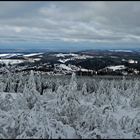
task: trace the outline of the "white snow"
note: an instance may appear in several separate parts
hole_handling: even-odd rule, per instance
[[[74,58],[77,59],[82,59],[93,58],[93,56],[84,55],[80,55]]]
[[[117,70],[121,70],[127,68],[123,65],[120,65],[116,66],[110,66],[106,68],[111,69],[114,71]]]
[[[60,54],[55,54],[56,57],[60,57],[71,56],[78,56],[78,54],[70,53],[67,54],[63,53],[58,53]]]
[[[24,62],[24,60],[14,59],[0,59],[0,63],[3,64],[7,64],[5,65],[11,64],[11,65],[20,63]]]
[[[129,116],[130,118],[134,118],[139,110],[138,108],[138,110],[127,108],[129,109],[124,108],[126,109],[119,108],[117,112],[113,112],[112,115],[118,120],[119,120],[124,116]]]
[[[132,64],[135,63],[137,64],[139,62],[131,59],[127,61],[129,62],[128,63]]]
[[[33,58],[35,59],[29,59],[25,61],[27,61],[31,62],[40,61],[42,59],[38,58]]]
[[[14,56],[18,56],[21,55],[25,57],[29,57],[43,54],[44,53],[32,53],[23,55],[22,53],[3,53],[5,54],[0,54],[0,57],[3,58],[9,58]],[[40,55],[40,57],[41,57],[41,56]]]
[[[29,54],[23,55],[25,57],[29,57],[39,55],[44,54],[42,53],[33,53]]]
[[[0,54],[0,57],[6,56],[10,54]]]
[[[57,76],[52,80],[53,76],[49,78],[41,75],[34,75],[34,71],[31,71],[30,75],[21,75],[24,73],[12,74],[9,72],[7,76],[2,75],[0,81],[0,138],[7,139],[12,139],[10,138],[19,139],[17,138],[25,139],[29,138],[30,139],[38,138],[45,139],[72,139],[76,138],[85,139],[118,139],[133,139],[140,138],[139,127],[140,129],[140,104],[139,83],[138,79],[133,80],[131,79],[125,80],[125,77],[123,80],[117,79],[90,79],[86,77],[77,78],[76,74],[74,72],[71,77],[67,77],[63,78],[61,75],[57,80]],[[69,70],[74,66],[70,65],[66,66],[65,64],[61,64],[60,67]],[[43,90],[43,95],[39,94],[41,93],[39,89],[41,88],[43,83],[47,88]],[[16,86],[18,90],[14,90]],[[17,86],[17,80],[19,81]]]
[[[59,59],[58,61],[62,63],[64,63],[72,59]]]
[[[40,61],[42,59],[38,58],[36,58],[32,60],[36,61]]]
[[[71,54],[72,53],[68,54],[63,54],[59,53],[61,54],[56,54],[57,57],[63,57],[63,59],[59,59],[58,61],[62,63],[66,63],[68,61],[73,60],[82,59],[93,58],[93,56],[85,55]],[[66,58],[65,60],[65,56],[72,56],[70,58]]]
[[[1,99],[5,99],[6,96],[9,95],[14,99],[18,98],[17,97],[17,94],[15,93],[2,92],[0,92],[0,95]],[[23,95],[20,93],[19,93],[19,94]]]
[[[108,51],[119,52],[134,52],[131,50],[110,50]]]
[[[72,69],[64,64],[60,64],[60,68],[70,71],[72,71]]]
[[[0,54],[0,57],[2,58],[5,57],[3,58],[8,58],[16,56],[23,55],[20,53],[9,53],[5,54]]]
[[[84,68],[80,69],[82,71],[88,72],[89,70],[88,69],[84,69]],[[90,70],[91,71],[91,70]]]
[[[0,63],[3,64],[7,64],[5,65],[12,64],[10,65],[17,64],[25,62],[31,62],[40,61],[42,59],[38,58],[33,58],[35,59],[29,59],[25,60],[21,59],[0,59]]]

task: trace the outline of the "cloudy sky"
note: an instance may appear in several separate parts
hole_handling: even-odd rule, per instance
[[[19,48],[26,47],[30,48],[63,49],[85,49],[116,48],[133,48],[140,47],[140,2],[118,2],[93,2],[85,2],[87,1],[79,2],[73,2],[75,1],[67,2],[60,1],[56,2],[22,2],[24,1],[18,2],[0,2],[0,48]]]

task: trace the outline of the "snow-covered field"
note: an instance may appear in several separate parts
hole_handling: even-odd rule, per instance
[[[0,64],[10,65],[8,64],[13,65],[25,62],[32,62],[39,61],[42,59],[40,58],[29,58],[31,57],[40,55],[40,57],[42,57],[41,54],[44,54],[42,53],[31,53],[27,54],[19,53],[1,53],[0,56]],[[17,56],[25,57],[26,59],[25,61],[24,57],[23,59],[19,58],[21,59],[15,58],[17,59],[14,58],[14,59],[11,57],[19,57]]]
[[[73,65],[69,64],[68,65],[62,64],[58,64],[60,65],[54,65],[57,67],[55,68],[59,70],[57,71],[62,70],[64,73],[64,71],[71,72],[81,71],[84,72],[94,72],[91,70],[83,68]]]
[[[131,50],[110,50],[108,51],[117,52],[134,52]]]
[[[24,54],[26,55],[19,53],[3,53],[5,54],[0,54],[0,59],[1,57],[0,62],[0,64],[6,64],[7,65],[12,64],[10,65],[22,63],[26,61],[27,63],[27,61],[31,62],[40,61],[40,58],[34,58],[30,59],[30,57],[35,56],[37,56],[42,54],[44,53],[36,53]],[[11,58],[16,56],[21,56],[26,57],[26,60],[22,59],[17,59],[19,58],[15,59],[13,59]]]
[[[23,55],[25,57],[29,57],[39,55],[44,54],[42,53],[33,53],[29,54]]]
[[[0,63],[3,64],[7,64],[5,65],[12,64],[10,65],[14,64],[18,64],[24,62],[23,60],[13,59],[0,59]]]
[[[116,66],[110,66],[106,68],[111,69],[114,71],[117,70],[121,70],[127,68],[123,65],[120,65]]]
[[[58,61],[62,63],[66,63],[68,61],[82,59],[93,58],[93,56],[86,55],[76,54],[72,53],[64,54],[61,53],[53,55],[59,58],[60,56],[60,59]],[[69,57],[70,58],[65,58],[65,57]]]
[[[22,73],[16,74],[12,74],[9,72],[5,75],[0,75],[0,138],[11,138],[15,139],[20,138],[20,139],[31,138],[48,138],[50,139],[55,138],[59,139],[66,138],[78,138],[82,139],[87,138],[93,139],[94,138],[100,139],[117,138],[131,138],[135,139],[140,138],[140,83],[139,79],[106,79],[101,79],[82,77],[78,77],[73,73],[72,77],[67,77],[63,76],[52,78],[54,77],[47,77],[39,73],[35,73],[32,71],[28,74]]]
[[[2,53],[1,55],[0,53],[0,58],[10,58],[16,56],[21,56],[28,57],[35,56],[43,54],[44,53],[31,53],[27,54],[19,53]]]
[[[21,63],[26,62],[31,62],[40,61],[40,58],[36,58],[27,60],[21,59],[23,60],[19,59],[0,59],[0,64],[3,64],[10,65],[8,64],[12,65]]]
[[[19,56],[23,54],[19,53],[7,53],[5,54],[0,54],[0,57],[3,58],[10,58],[15,56]]]
[[[79,54],[69,53],[68,54],[62,53],[58,53],[60,54],[55,54],[56,57],[61,57],[72,56],[77,57],[78,55]]]

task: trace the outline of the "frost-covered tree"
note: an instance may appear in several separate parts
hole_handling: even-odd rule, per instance
[[[83,138],[96,138],[98,137],[98,133],[96,133],[97,128],[98,130],[102,128],[103,119],[102,118],[100,111],[94,106],[89,106],[85,113],[84,112],[83,118],[79,120],[79,123],[77,127],[78,129],[78,134]]]
[[[18,92],[22,93],[24,89],[25,81],[24,76],[23,78],[22,72],[20,73],[19,74],[17,85],[17,92]]]
[[[14,100],[11,94],[7,93],[9,94],[7,94],[3,97],[2,98],[0,104],[0,109],[4,111],[8,111],[12,109],[13,108],[13,104]]]
[[[6,85],[2,82],[0,82],[0,92],[3,92],[4,90],[4,85]]]
[[[43,89],[43,85],[41,76],[39,72],[37,72],[36,77],[36,85],[37,91],[41,94],[43,94],[42,87]]]
[[[79,103],[80,104],[78,100],[77,91],[77,86],[76,77],[74,73],[73,73],[71,78],[70,83],[68,86],[62,87],[62,86],[58,88],[57,92],[58,96],[58,102],[57,100],[58,105],[59,115],[62,116],[61,119],[63,116],[63,120],[66,116],[66,120],[64,120],[68,123],[73,124],[74,120],[75,122],[78,117],[78,112],[77,112],[79,107]]]
[[[123,116],[119,121],[120,128],[122,129],[126,132],[132,131],[131,130],[133,126],[132,123],[132,119],[128,116]]]
[[[28,83],[26,84],[25,85],[23,93],[27,101],[28,105],[28,106],[31,110],[33,108],[35,103],[38,99],[40,94],[39,93],[36,89],[36,84],[35,84],[33,71],[31,71],[31,73],[29,77]]]
[[[82,95],[86,95],[85,96],[89,93],[87,91],[87,87],[86,83],[84,83],[82,89]]]
[[[98,139],[103,138],[103,139],[114,138],[140,138],[140,116],[139,112],[140,102],[140,84],[139,79],[119,79],[120,77],[115,79],[86,77],[76,77],[74,72],[71,77],[69,76],[59,76],[55,77],[49,76],[45,74],[39,73],[35,74],[32,70],[29,75],[28,72],[13,73],[8,73],[0,76],[0,138],[14,138],[12,139],[21,138],[37,138],[48,139],[55,138],[59,139],[66,138],[94,138]],[[41,83],[43,84],[43,89],[42,91],[43,95],[40,95]],[[10,82],[7,80],[9,74]],[[7,93],[3,92],[6,91]]]
[[[134,108],[139,107],[140,107],[140,94],[139,89],[140,91],[140,86],[139,82],[137,82],[134,87],[133,90],[133,91],[130,97],[130,106]]]
[[[6,92],[10,92],[11,89],[12,79],[10,71],[8,71],[7,76],[5,87],[4,91]]]
[[[110,97],[109,101],[110,99],[110,104],[112,108],[112,111],[116,111],[117,110],[117,106],[121,104],[121,99],[120,98],[121,94],[120,96],[118,92],[115,88],[112,87],[110,90],[111,95],[110,95],[109,99]]]

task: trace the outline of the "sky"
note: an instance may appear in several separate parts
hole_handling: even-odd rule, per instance
[[[61,50],[61,49],[68,50],[96,49],[115,49],[126,48],[124,49],[133,48],[140,48],[140,2],[138,1],[133,2],[133,1],[124,2],[118,1],[114,2],[106,1],[108,2],[100,1],[88,1],[90,2],[83,1],[79,2],[73,1],[51,1],[34,2],[32,1],[10,1],[4,2],[0,1],[0,49],[6,48],[10,49],[14,48],[18,49],[29,48],[38,49]]]

